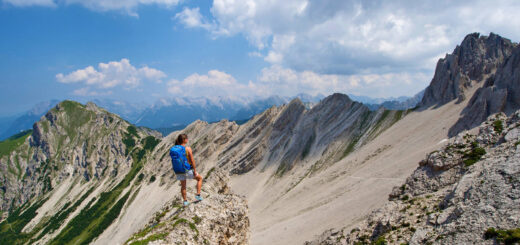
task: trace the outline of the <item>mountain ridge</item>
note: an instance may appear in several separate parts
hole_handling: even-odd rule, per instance
[[[475,96],[482,81],[490,74],[474,71],[474,67],[499,67],[500,58],[451,66],[456,54],[467,54],[458,46],[458,53],[438,62],[440,68],[422,101],[431,102],[409,110],[388,110],[381,106],[375,111],[343,94],[335,93],[308,107],[299,97],[279,106],[272,106],[240,125],[233,121],[223,120],[213,123],[196,120],[184,128],[162,137],[154,131],[136,126],[92,103],[82,104],[72,101],[62,101],[35,124],[32,131],[20,136],[6,155],[0,155],[0,190],[2,197],[0,208],[5,219],[0,224],[1,242],[80,243],[99,244],[133,242],[183,242],[171,234],[188,234],[190,243],[196,241],[196,234],[207,239],[210,235],[205,227],[217,224],[214,218],[217,213],[233,210],[240,214],[224,221],[238,224],[230,230],[218,228],[221,241],[233,244],[248,242],[255,244],[280,244],[304,242],[328,228],[349,226],[385,204],[393,186],[399,186],[412,174],[425,154],[439,149],[448,143],[449,130],[472,100],[460,99]],[[188,133],[198,172],[209,178],[202,196],[217,208],[204,214],[194,206],[175,218],[172,207],[179,203],[179,186],[172,171],[168,151],[179,133]],[[465,45],[484,43],[484,39],[470,33]],[[166,224],[169,228],[177,223],[179,230],[169,230],[151,225]],[[199,214],[209,218],[201,223],[190,219]],[[240,240],[226,239],[235,231],[240,233]],[[505,59],[508,67],[514,67],[515,59]],[[441,71],[451,73],[450,69],[463,74],[441,75]],[[188,198],[193,199],[193,188],[188,186]],[[220,200],[230,200],[230,206],[226,209]],[[214,185],[227,186],[221,194]],[[229,187],[237,194],[224,194]],[[457,83],[461,78],[470,83]],[[488,131],[498,127],[487,125]],[[481,49],[468,49],[470,53]],[[209,210],[212,205],[202,205]],[[465,80],[472,77],[480,80]]]

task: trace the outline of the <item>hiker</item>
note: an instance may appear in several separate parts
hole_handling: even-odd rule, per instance
[[[197,180],[197,193],[195,197],[197,201],[202,201],[202,197],[200,195],[203,177],[197,173],[197,171],[191,147],[185,147],[188,142],[188,138],[186,134],[180,134],[177,138],[174,146],[170,150],[170,155],[172,159],[172,166],[177,177],[177,180],[180,180],[181,186],[181,192],[184,202],[183,201],[184,206],[190,205],[187,200],[186,189],[186,179],[193,179]]]

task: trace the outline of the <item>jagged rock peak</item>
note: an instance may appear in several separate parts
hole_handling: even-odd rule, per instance
[[[488,36],[482,36],[478,33],[473,33],[466,36],[460,45],[457,45],[454,51],[438,61],[433,79],[430,84],[426,89],[423,99],[419,104],[421,106],[442,105],[456,99],[460,102],[465,99],[464,95],[464,91],[476,83],[481,83],[485,76],[495,71],[512,53],[513,49],[517,44],[511,42],[510,40],[493,33]]]
[[[453,136],[465,129],[469,129],[477,126],[482,122],[490,115],[499,112],[505,112],[508,116],[520,108],[520,46],[513,44],[514,48],[495,71],[488,76],[483,86],[474,93],[456,124],[450,128],[449,136]],[[489,42],[496,43],[501,39],[495,35],[494,39],[490,41],[491,35],[488,39]],[[493,51],[499,51],[498,48]]]

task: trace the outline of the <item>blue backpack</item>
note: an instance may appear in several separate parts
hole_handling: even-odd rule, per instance
[[[172,167],[173,169],[176,174],[188,172],[191,168],[191,166],[188,162],[186,155],[186,150],[184,146],[180,145],[174,145],[170,150],[170,154],[172,161]]]

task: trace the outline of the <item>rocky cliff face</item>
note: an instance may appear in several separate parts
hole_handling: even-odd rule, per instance
[[[404,116],[407,111],[393,111],[382,109],[372,112],[365,105],[353,101],[344,94],[332,94],[310,109],[307,109],[299,99],[295,99],[285,106],[271,108],[253,118],[247,123],[240,127],[228,145],[218,156],[218,166],[228,170],[233,174],[241,174],[249,171],[258,166],[265,168],[269,166],[277,166],[277,175],[282,175],[297,165],[309,161],[315,164],[316,169],[338,161],[360,146],[369,141]]]
[[[504,60],[496,70],[496,72],[489,75],[482,87],[478,89],[470,100],[462,115],[461,119],[450,129],[450,135],[454,135],[462,130],[471,128],[476,126],[485,120],[490,115],[499,112],[505,112],[508,116],[520,107],[520,46],[516,45],[510,54],[504,58]]]
[[[430,84],[426,89],[422,100],[418,105],[423,107],[435,105],[440,106],[457,98],[459,102],[465,99],[463,91],[476,84],[482,84],[484,79],[490,74],[494,73],[512,53],[513,49],[516,45],[509,40],[492,33],[488,36],[481,36],[477,32],[466,36],[461,44],[456,47],[452,54],[448,54],[445,58],[439,60],[437,64],[434,76]]]
[[[466,99],[467,95],[471,96],[457,123],[450,128],[449,136],[453,137],[463,130],[478,127],[489,115],[499,112],[504,112],[508,115],[520,108],[520,97],[518,92],[520,45],[493,33],[488,36],[481,36],[477,32],[466,36],[461,44],[454,49],[453,53],[438,61],[434,77],[426,89],[422,101],[417,105],[423,109],[434,105],[438,107],[456,99],[458,104]],[[473,87],[477,88],[473,94],[465,92]]]
[[[430,153],[402,186],[395,187],[390,196],[388,203],[370,215],[367,219],[356,226],[337,230],[329,230],[316,240],[307,244],[352,244],[358,242],[365,243],[374,242],[380,244],[386,243],[397,244],[405,243],[410,244],[492,244],[496,242],[516,241],[520,238],[502,231],[512,230],[519,227],[520,183],[520,110],[508,118],[503,113],[492,116],[479,127],[478,134],[474,135],[464,132],[451,139],[443,149]]]

